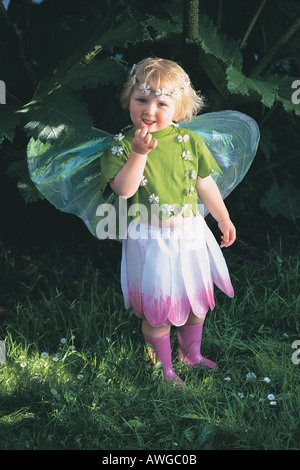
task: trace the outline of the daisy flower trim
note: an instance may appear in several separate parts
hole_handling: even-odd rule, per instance
[[[151,91],[150,86],[145,83],[144,83],[140,85],[139,88],[143,94],[147,95],[146,96],[150,94]]]
[[[148,181],[145,177],[144,174],[141,180],[140,185],[141,187],[142,185],[142,187],[146,185]]]
[[[166,215],[173,215],[174,211],[174,209],[173,205],[169,204],[163,204],[161,208],[163,214]]]
[[[154,193],[149,196],[149,200],[150,204],[158,204],[159,202],[159,198],[157,195],[156,197]]]
[[[157,89],[155,92],[156,96],[160,96],[162,100],[163,98],[164,100],[164,97],[169,95],[167,90],[164,88],[160,89]]]
[[[177,137],[177,140],[179,143],[186,142],[184,143],[188,142],[189,138],[189,137],[186,133],[183,137],[181,134]]]
[[[113,155],[119,155],[119,156],[123,154],[124,150],[122,146],[115,146],[113,147],[112,147],[111,151]]]
[[[119,141],[120,141],[125,137],[121,132],[119,133],[115,135],[114,136],[114,140]]]

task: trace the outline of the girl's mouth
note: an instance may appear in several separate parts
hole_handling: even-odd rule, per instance
[[[151,125],[155,124],[155,121],[147,120],[148,119],[143,119],[143,121],[147,126],[151,126]]]

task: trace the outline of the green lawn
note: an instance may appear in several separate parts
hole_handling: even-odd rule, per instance
[[[208,314],[204,331],[202,352],[218,363],[220,369],[209,374],[201,369],[189,369],[176,358],[176,329],[172,330],[174,368],[185,381],[183,390],[161,382],[156,369],[151,368],[145,353],[140,322],[131,311],[125,311],[119,283],[120,246],[83,244],[72,241],[59,249],[55,243],[47,247],[18,248],[3,243],[0,248],[3,275],[0,311],[0,339],[5,341],[7,361],[0,366],[0,449],[135,449],[158,450],[241,449],[299,449],[300,366],[292,361],[292,343],[300,338],[297,320],[299,313],[299,259],[289,250],[282,249],[280,244],[256,250],[242,240],[225,252],[235,290],[235,299],[230,299],[220,292],[216,291],[216,309]]]

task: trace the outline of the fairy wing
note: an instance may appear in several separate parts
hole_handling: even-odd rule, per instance
[[[97,237],[97,228],[100,218],[97,214],[97,208],[105,203],[117,208],[118,204],[118,197],[113,193],[104,201],[100,191],[100,157],[113,139],[113,135],[92,127],[90,134],[84,142],[68,140],[67,144],[63,140],[59,145],[53,145],[49,142],[44,143],[39,140],[31,139],[27,149],[27,163],[30,176],[37,188],[46,199],[60,211],[73,214],[81,218],[93,235]]]
[[[113,192],[104,200],[100,190],[100,162],[101,156],[113,139],[113,135],[92,127],[90,134],[85,141],[79,143],[75,140],[62,141],[57,145],[53,145],[49,142],[44,143],[39,140],[31,139],[27,149],[27,158],[29,174],[38,189],[48,201],[61,211],[74,214],[82,219],[92,234],[98,238],[105,238],[109,236],[104,224],[114,228],[119,210],[119,199]],[[213,176],[220,189],[223,199],[233,190],[246,174],[254,158],[257,149],[259,138],[259,130],[255,121],[248,116],[236,111],[224,111],[222,112],[208,113],[195,118],[190,122],[180,123],[180,127],[188,128],[201,136],[222,170],[222,174],[214,173]],[[117,235],[108,237],[118,239]],[[116,234],[121,233],[115,229]]]
[[[255,156],[259,142],[260,134],[257,123],[249,116],[240,112],[228,110],[224,111],[208,113],[198,116],[191,121],[179,123],[179,127],[187,128],[194,132],[202,137],[204,142],[209,149],[216,161],[223,173],[213,173],[212,176],[219,188],[223,199],[225,199],[242,180],[246,174]]]

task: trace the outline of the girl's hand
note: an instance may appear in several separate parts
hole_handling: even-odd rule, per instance
[[[136,130],[134,137],[132,141],[132,151],[135,151],[134,152],[142,155],[146,155],[157,146],[157,139],[154,138],[152,142],[151,143],[152,138],[152,134],[148,134],[148,127],[143,123],[142,122],[142,127]]]
[[[233,244],[236,238],[236,231],[235,227],[231,221],[229,217],[228,219],[221,220],[218,224],[218,225],[220,229],[223,234],[222,239],[222,241],[220,245],[221,248],[226,247],[228,247]]]

